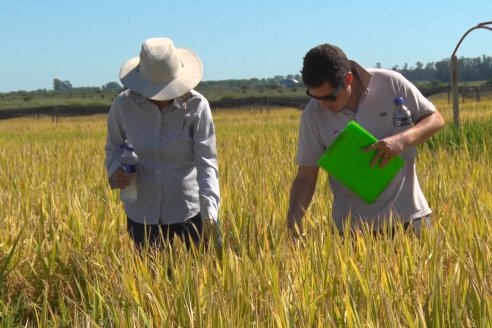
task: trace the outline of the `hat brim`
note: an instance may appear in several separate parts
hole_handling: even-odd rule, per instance
[[[171,81],[166,83],[154,83],[147,80],[141,75],[138,69],[140,58],[136,57],[129,60],[121,67],[119,76],[121,81],[125,87],[138,93],[147,98],[155,100],[169,100],[177,98],[185,94],[197,86],[201,79],[203,74],[203,68],[200,58],[192,51],[185,48],[177,48],[176,51],[182,66],[180,69],[178,77]]]

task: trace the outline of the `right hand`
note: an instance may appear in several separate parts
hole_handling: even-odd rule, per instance
[[[295,221],[295,219],[290,215],[289,214],[287,221],[288,232],[292,239],[297,239],[303,236],[304,235],[303,231],[302,220]]]
[[[118,168],[113,174],[110,178],[113,182],[114,184],[114,188],[123,189],[130,184],[130,174],[125,172],[122,168]]]

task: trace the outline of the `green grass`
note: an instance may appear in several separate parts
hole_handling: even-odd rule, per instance
[[[141,257],[135,252],[126,232],[125,216],[117,194],[108,188],[104,170],[105,116],[63,119],[53,124],[49,118],[0,121],[0,280],[0,326],[57,327],[326,327],[334,326],[485,327],[492,325],[491,225],[488,219],[492,216],[492,101],[462,105],[463,128],[459,132],[450,124],[451,108],[444,100],[435,99],[448,121],[447,127],[420,148],[417,165],[421,185],[434,211],[434,229],[425,232],[421,240],[399,231],[394,239],[358,235],[356,239],[331,234],[330,198],[325,173],[321,174],[314,199],[305,219],[307,239],[295,245],[285,235],[285,222],[290,184],[295,174],[295,155],[300,112],[291,109],[275,110],[262,114],[243,111],[215,111],[222,200],[220,212],[224,242],[222,262],[210,251],[193,257],[178,243],[176,249]]]
[[[96,93],[84,94],[68,93],[49,91],[45,91],[43,92],[31,92],[0,94],[0,110],[5,109],[17,109],[43,107],[66,106],[90,106],[99,105],[110,106],[113,98],[114,98],[114,94],[110,93]]]

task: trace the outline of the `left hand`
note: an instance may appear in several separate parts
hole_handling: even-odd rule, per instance
[[[403,151],[405,147],[402,139],[399,135],[396,135],[379,140],[370,146],[363,149],[363,151],[377,150],[370,164],[371,168],[379,162],[379,167],[383,167],[394,157],[398,155]]]
[[[205,247],[209,247],[209,243],[211,242],[216,250],[217,254],[221,257],[221,248],[222,246],[220,233],[217,221],[211,219],[205,218],[207,219],[203,219],[203,234],[202,236],[203,240],[203,244]]]
[[[205,218],[202,220],[203,224],[203,234],[206,241],[208,241],[209,237],[215,228],[215,226],[216,222],[213,219]]]

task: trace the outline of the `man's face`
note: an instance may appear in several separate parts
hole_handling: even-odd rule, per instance
[[[330,83],[326,82],[320,86],[312,88],[308,88],[307,93],[311,98],[315,99],[320,102],[322,108],[329,110],[333,112],[338,112],[342,111],[347,103],[349,95],[347,91],[345,77],[344,77],[340,83],[334,88]]]

